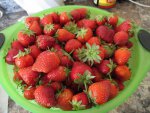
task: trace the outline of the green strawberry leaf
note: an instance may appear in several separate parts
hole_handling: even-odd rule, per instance
[[[86,106],[82,104],[82,100],[78,101],[77,100],[73,100],[69,103],[71,104],[73,108],[71,109],[77,111],[78,110],[82,110],[86,108]]]

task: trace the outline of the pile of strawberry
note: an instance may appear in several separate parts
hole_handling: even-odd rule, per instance
[[[64,110],[79,110],[86,109],[98,104],[103,104],[117,96],[118,92],[124,89],[124,82],[130,79],[131,75],[131,72],[128,66],[128,61],[131,55],[130,48],[132,47],[132,43],[129,40],[129,38],[133,37],[133,24],[129,21],[125,21],[118,26],[118,17],[115,15],[107,16],[109,17],[99,15],[92,17],[90,16],[89,11],[85,8],[79,8],[81,9],[76,9],[69,12],[61,12],[60,14],[53,12],[44,16],[43,18],[37,17],[27,17],[25,20],[25,25],[28,27],[19,32],[17,40],[13,41],[9,50],[5,58],[6,62],[10,64],[14,65],[14,80],[22,90],[26,99],[31,100],[35,100],[39,104],[47,108],[54,107],[58,107]]]

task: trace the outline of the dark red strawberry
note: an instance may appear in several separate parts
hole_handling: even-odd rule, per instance
[[[31,25],[33,22],[34,21],[40,22],[40,17],[30,17],[32,16],[28,17],[25,19],[25,23],[27,26],[31,26]]]
[[[80,15],[80,19],[82,19],[89,16],[89,14],[87,13],[89,13],[88,9],[84,8],[78,8],[80,9],[75,9]]]
[[[34,87],[30,87],[32,88],[28,88],[24,90],[24,97],[29,100],[31,100],[35,99],[34,94],[34,92],[36,88]]]
[[[82,27],[89,28],[93,30],[97,27],[95,20],[85,19],[82,20],[83,26],[80,27]]]
[[[35,86],[37,82],[39,77],[39,73],[34,71],[32,71],[32,67],[31,66],[29,67],[23,68],[18,71],[20,76],[21,76],[21,77],[27,85]]]
[[[113,14],[114,15],[109,16],[107,20],[108,24],[109,24],[115,27],[117,25],[118,21],[118,16]]]
[[[53,23],[53,19],[51,15],[49,14],[47,15],[45,15],[41,20],[41,24],[44,26],[48,24],[52,24]]]
[[[73,10],[70,12],[71,16],[73,19],[73,20],[77,22],[79,19],[80,21],[80,14],[76,9],[74,10]]]
[[[130,49],[133,45],[134,44],[130,41],[128,41],[125,46]]]
[[[43,76],[42,76],[39,82],[39,85],[48,85],[52,82],[51,81],[50,82],[46,75],[45,75]]]
[[[94,82],[98,82],[102,80],[103,78],[103,74],[99,72],[97,68],[93,67],[92,70],[95,77],[93,80]]]
[[[45,52],[40,53],[37,58],[35,62],[32,67],[32,70],[35,71],[40,72],[47,73],[51,71],[59,66],[60,62],[59,56],[54,52],[47,51],[43,51]]]
[[[49,15],[52,17],[53,23],[58,24],[59,24],[59,20],[60,22],[58,13],[54,12],[50,13]]]
[[[59,91],[61,90],[62,86],[63,85],[59,82],[53,82],[49,85],[54,89],[54,92]]]
[[[35,45],[33,45],[29,47],[30,49],[30,55],[34,58],[36,59],[37,57],[41,52],[41,50]]]
[[[42,29],[40,25],[41,24],[36,21],[32,21],[34,22],[30,25],[29,29],[35,33],[37,35],[41,35],[42,33]]]
[[[70,21],[71,19],[71,18],[67,12],[61,12],[60,15],[60,24],[63,25]]]
[[[12,42],[11,47],[18,50],[24,51],[24,48],[22,44],[17,40],[16,40]]]
[[[55,41],[55,39],[53,37],[45,35],[39,35],[37,38],[36,43],[39,48],[43,50],[50,48],[54,45]]]
[[[125,88],[125,87],[123,83],[124,82],[117,79],[114,80],[118,83],[117,84],[120,92],[121,91]]]
[[[96,17],[96,22],[98,26],[104,25],[107,21],[107,20],[106,16],[98,15]]]
[[[59,24],[48,24],[44,26],[44,31],[43,31],[45,35],[53,36],[59,28],[61,28]]]
[[[35,91],[34,93],[35,99],[36,102],[42,106],[48,108],[55,106],[57,103],[55,97],[54,91],[52,87],[48,86],[38,86]]]
[[[88,42],[92,47],[93,44],[100,45],[100,39],[97,37],[93,37],[89,39]]]

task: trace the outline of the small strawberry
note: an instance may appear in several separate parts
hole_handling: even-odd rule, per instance
[[[109,16],[107,20],[109,22],[107,23],[115,27],[117,25],[118,21],[118,16],[113,14],[114,15]]]
[[[41,35],[42,33],[42,29],[40,25],[41,24],[36,21],[32,21],[34,22],[29,26],[29,29],[35,33],[37,35]]]
[[[47,51],[43,51],[45,52],[40,53],[37,58],[35,62],[32,67],[32,70],[35,71],[40,72],[47,73],[51,71],[59,66],[60,62],[59,56],[54,52]]]
[[[24,97],[29,100],[31,100],[35,99],[34,94],[34,92],[36,88],[34,87],[30,87],[32,88],[28,88],[24,90]]]
[[[58,29],[57,32],[57,38],[60,42],[67,41],[71,39],[75,38],[75,35],[68,31],[64,29]]]
[[[26,47],[34,43],[35,41],[35,37],[34,33],[30,30],[26,29],[28,30],[23,30],[18,33],[18,41],[25,47]]]
[[[79,93],[73,96],[72,99],[71,103],[73,107],[73,110],[81,110],[86,109],[87,105],[88,107],[89,101],[87,96],[84,92],[80,92],[82,93]]]
[[[129,49],[133,46],[133,43],[130,41],[128,41],[125,46]]]
[[[77,37],[78,40],[82,43],[84,43],[88,41],[93,35],[93,33],[91,29],[89,28],[81,28],[78,32],[76,37]]]
[[[37,38],[36,43],[39,48],[43,50],[50,48],[54,45],[55,41],[55,39],[53,37],[45,35],[39,35]]]
[[[120,66],[117,66],[115,69],[115,73],[117,78],[122,81],[126,81],[130,79],[131,75],[131,73],[128,67],[124,65]]]
[[[128,41],[129,36],[128,35],[126,32],[122,31],[118,32],[114,35],[114,43],[119,46],[125,46]]]
[[[117,79],[114,80],[118,83],[117,84],[120,92],[121,91],[125,88],[125,87],[123,83],[124,82]]]
[[[25,23],[27,26],[31,26],[31,25],[33,22],[34,21],[40,22],[40,17],[30,17],[32,16],[28,17],[25,19]]]
[[[104,25],[107,21],[107,20],[106,16],[98,15],[97,15],[95,19],[96,19],[96,22],[98,26]]]
[[[76,49],[83,47],[82,46],[81,42],[76,39],[70,39],[70,40],[66,42],[65,49],[68,53],[72,52]]]
[[[93,30],[97,27],[96,22],[95,20],[87,19],[83,19],[82,22],[83,26],[81,27],[89,28]]]
[[[66,12],[61,12],[60,15],[60,24],[63,25],[70,21],[71,19],[70,15]]]
[[[131,53],[129,49],[125,47],[124,47],[117,49],[114,54],[114,58],[117,64],[119,65],[123,65],[127,63],[131,55]]]
[[[107,102],[109,98],[110,94],[110,90],[111,86],[110,81],[106,80],[103,81],[94,83],[90,85],[88,89],[88,93],[90,97],[93,102],[93,103],[98,104],[103,104]]]
[[[102,80],[103,78],[103,74],[99,72],[97,68],[93,67],[92,70],[95,77],[93,80],[94,82],[98,82]]]
[[[45,15],[41,20],[41,24],[44,26],[48,24],[52,24],[53,23],[53,19],[51,15],[49,14],[47,15]]]
[[[59,20],[60,22],[58,13],[54,12],[50,13],[49,15],[52,17],[53,23],[58,24],[59,24]]]
[[[72,105],[70,103],[72,99],[73,95],[73,92],[69,89],[64,89],[58,96],[57,100],[58,104],[59,107],[64,110],[72,110]]]
[[[112,99],[118,95],[119,91],[119,89],[117,85],[113,83],[111,83],[110,94],[109,100],[110,99]]]
[[[39,77],[39,73],[34,71],[32,71],[32,67],[30,67],[32,66],[20,69],[19,70],[18,72],[21,77],[27,85],[35,86],[37,82]]]
[[[52,107],[56,105],[56,101],[54,91],[52,87],[48,86],[44,86],[40,85],[42,86],[38,86],[35,91],[34,93],[35,99],[36,102],[42,106],[48,108]]]
[[[11,43],[11,47],[18,50],[24,51],[24,48],[22,44],[17,40],[16,40]]]
[[[60,27],[60,25],[58,24],[48,24],[44,26],[44,31],[43,31],[45,35],[53,36]]]
[[[97,37],[93,37],[89,39],[88,42],[92,47],[93,44],[100,45],[100,39]]]
[[[59,82],[53,82],[49,85],[54,89],[54,92],[59,91],[61,90],[62,86],[63,85]]]
[[[30,51],[30,55],[34,58],[36,59],[37,57],[41,52],[41,50],[35,45],[33,45],[29,47]]]

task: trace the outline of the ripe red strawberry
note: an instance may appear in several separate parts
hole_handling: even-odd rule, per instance
[[[111,83],[110,94],[109,100],[110,99],[112,99],[118,95],[119,91],[119,89],[117,85],[113,83]]]
[[[43,31],[45,35],[53,36],[59,28],[61,28],[59,24],[48,24],[44,26],[44,31]]]
[[[110,94],[110,90],[111,86],[110,81],[106,80],[103,81],[94,83],[89,86],[88,92],[92,101],[94,101],[94,103],[99,104],[103,104],[107,102],[109,98]]]
[[[55,52],[45,51],[41,53],[40,53],[32,67],[32,70],[35,71],[40,72],[47,73],[58,67],[60,63],[60,60],[58,56]]]
[[[53,13],[48,14],[52,17],[53,23],[58,24],[59,24],[59,15],[55,12],[51,12]]]
[[[82,19],[90,15],[88,15],[88,10],[85,8],[78,8],[80,9],[75,9],[80,15],[80,19]]]
[[[93,30],[97,27],[96,22],[95,20],[85,19],[83,19],[82,22],[83,27],[82,25],[81,27],[89,28]]]
[[[55,69],[51,71],[46,75],[49,80],[59,82],[65,81],[69,73],[69,69],[63,66],[60,66]]]
[[[19,74],[19,73],[14,71],[14,73],[13,80],[16,81],[23,81],[23,80]]]
[[[95,77],[93,80],[94,82],[98,82],[102,80],[103,78],[103,74],[99,72],[97,68],[93,67],[92,70]]]
[[[41,20],[41,24],[44,26],[48,24],[52,24],[53,23],[53,19],[51,15],[49,14],[47,15],[45,15]]]
[[[25,23],[27,26],[31,26],[31,25],[33,22],[34,21],[40,22],[40,17],[28,17],[25,19]]]
[[[112,43],[113,42],[113,38],[115,34],[114,30],[110,29],[106,26],[99,26],[96,30],[96,35],[100,37],[100,38],[108,43]]]
[[[71,11],[70,14],[74,21],[76,21],[76,22],[80,20],[80,13],[75,9]]]
[[[61,90],[62,86],[63,85],[59,82],[53,82],[49,85],[54,89],[54,92]]]
[[[37,35],[41,35],[42,33],[42,29],[40,25],[41,24],[36,21],[32,21],[34,22],[29,26],[29,29],[35,33]]]
[[[55,43],[53,47],[55,50],[60,51],[62,49],[60,45],[56,43]]]
[[[53,46],[55,42],[55,39],[53,37],[45,35],[39,35],[37,38],[36,43],[39,48],[43,50],[47,49]]]
[[[60,24],[63,25],[70,21],[71,20],[69,14],[67,12],[64,12],[60,13]]]
[[[33,45],[29,47],[30,49],[30,55],[34,58],[36,59],[37,57],[41,52],[39,48],[35,45]]]
[[[80,92],[82,93],[79,93],[73,96],[72,99],[71,103],[73,107],[73,110],[81,110],[86,109],[87,105],[88,107],[89,101],[87,96],[84,92]]]
[[[34,71],[32,71],[32,67],[31,66],[29,67],[23,68],[18,71],[19,74],[24,81],[27,85],[35,86],[37,82],[39,77],[39,73]]]
[[[100,45],[100,39],[97,37],[93,37],[89,39],[88,42],[92,47],[93,44]]]
[[[22,30],[24,31],[20,31],[18,34],[18,40],[22,45],[26,47],[34,43],[35,42],[35,38],[34,33],[30,30]]]
[[[129,37],[127,33],[123,31],[119,31],[121,32],[117,32],[114,36],[114,43],[119,46],[125,46],[127,44],[128,40]]]
[[[114,54],[114,58],[117,64],[119,65],[123,65],[127,63],[131,55],[131,53],[129,49],[125,47],[124,47],[117,49]]]
[[[12,41],[11,47],[18,50],[24,51],[24,48],[22,44],[17,40],[16,39],[13,43]]]
[[[88,41],[93,35],[93,33],[91,29],[89,28],[82,28],[78,31],[77,35],[77,39],[82,43],[84,43]]]
[[[57,32],[58,37],[57,37],[59,41],[64,42],[62,41],[67,41],[71,39],[75,38],[75,35],[68,31],[64,29],[58,29]]]
[[[78,54],[78,49],[76,49],[73,53],[73,57],[75,60],[76,61],[80,61]]]
[[[57,100],[58,104],[59,107],[64,110],[72,110],[72,105],[70,103],[72,99],[73,95],[73,92],[69,89],[64,89],[58,96]]]
[[[42,106],[48,108],[55,106],[57,102],[56,101],[54,91],[52,87],[48,86],[38,86],[35,91],[34,93],[35,99],[36,102]]]
[[[115,27],[117,25],[118,21],[118,16],[113,14],[114,15],[109,16],[107,21],[109,22],[107,23]]]
[[[133,46],[133,43],[129,41],[128,41],[125,46],[129,49]]]
[[[120,66],[117,66],[115,69],[115,73],[118,79],[122,81],[126,81],[130,79],[131,75],[131,73],[128,67],[124,65]]]
[[[36,88],[35,87],[31,87],[31,88],[28,89],[28,88],[24,90],[24,97],[29,100],[31,100],[35,99],[34,94],[34,92]]]
[[[119,90],[120,91],[124,89],[125,87],[123,83],[124,82],[117,79],[114,80],[117,82],[117,83]]]
[[[97,15],[99,16],[96,16],[96,22],[98,26],[104,25],[107,21],[106,17],[101,15]]]
[[[79,48],[83,46],[82,45],[81,42],[76,39],[72,39],[68,41],[67,41],[65,46],[65,50],[69,53],[74,51],[74,50]]]

